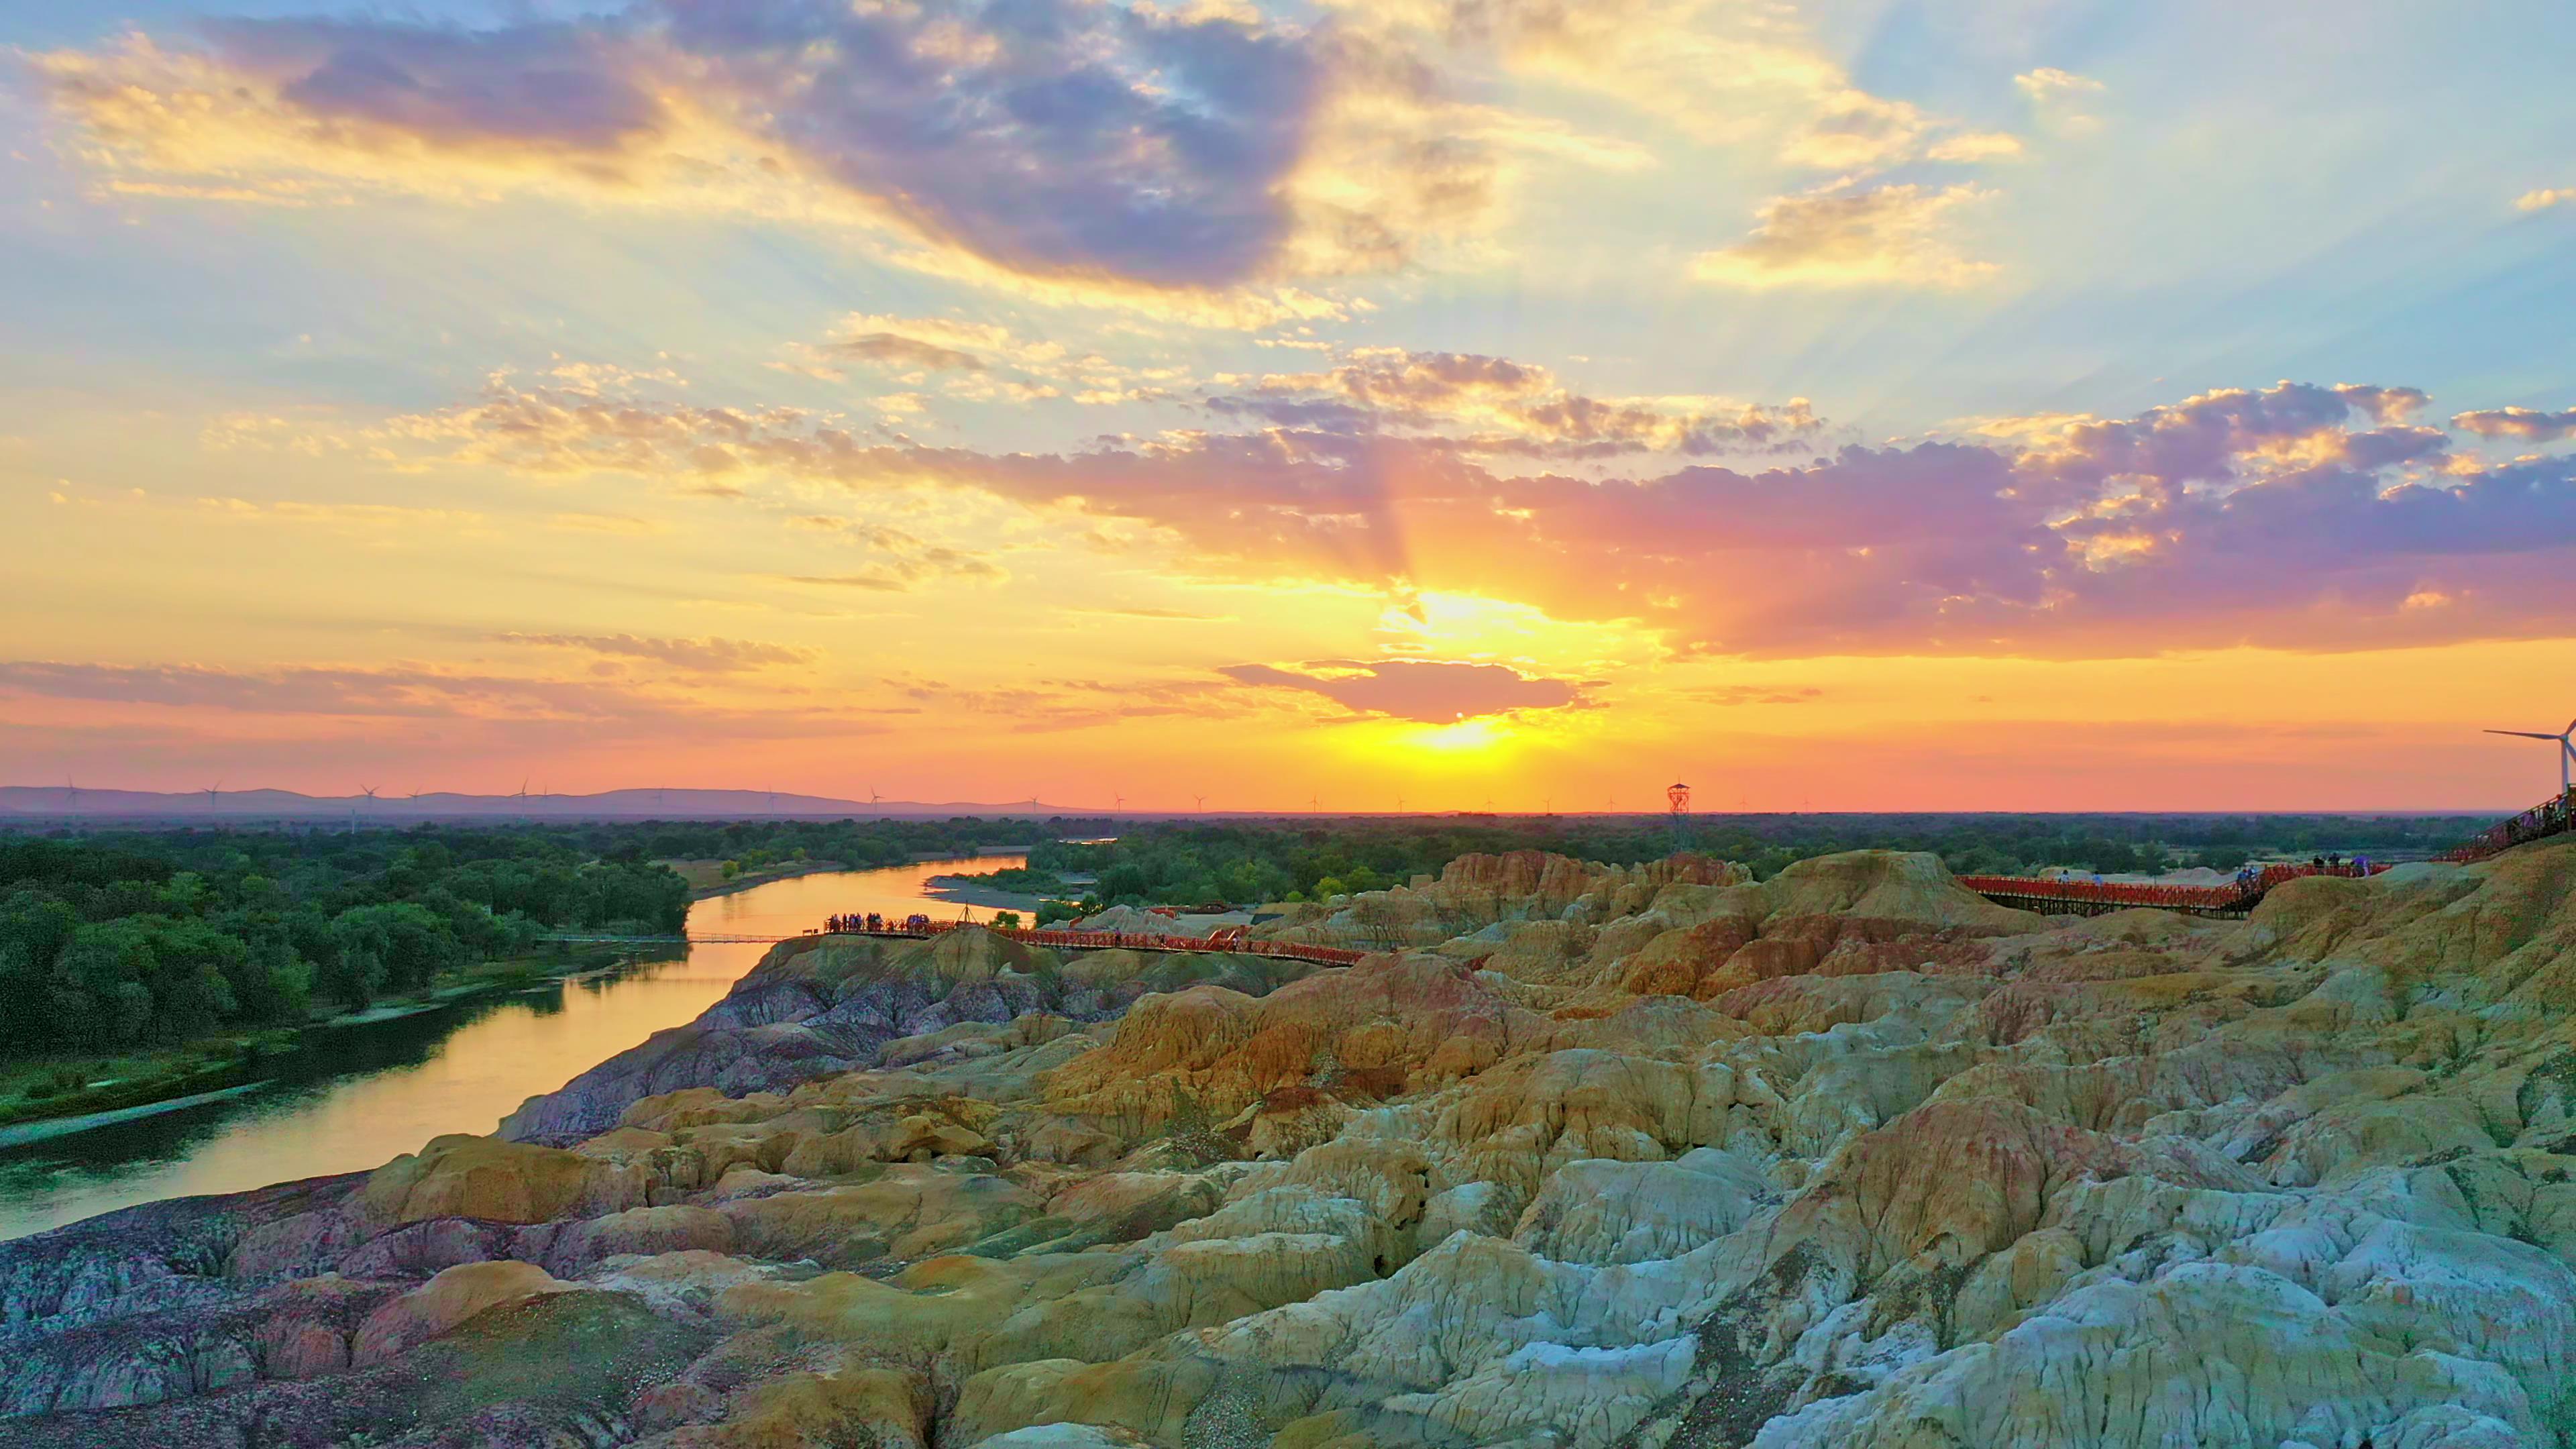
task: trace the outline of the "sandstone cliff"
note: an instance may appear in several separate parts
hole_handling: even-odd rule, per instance
[[[1540,856],[1464,860],[1437,880],[1286,922],[1292,933],[1365,908],[1440,936],[1336,970],[1251,958],[1038,953],[974,932],[931,943],[783,949],[705,1018],[530,1104],[512,1140],[443,1137],[371,1174],[143,1207],[0,1248],[0,1436],[12,1444],[1162,1446],[1166,1449],[1761,1445],[1877,1449],[2228,1445],[2478,1449],[2576,1444],[2576,844],[2285,888],[2243,924],[2136,911],[2090,920],[2026,917],[1960,891],[1931,859],[1871,851],[1806,863],[1758,885],[1711,861],[1607,873]]]

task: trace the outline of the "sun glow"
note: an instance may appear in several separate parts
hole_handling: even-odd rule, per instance
[[[1400,743],[1409,748],[1434,754],[1451,756],[1481,753],[1501,748],[1516,738],[1518,732],[1505,719],[1490,716],[1470,718],[1462,717],[1448,724],[1421,724],[1404,727],[1399,736]]]

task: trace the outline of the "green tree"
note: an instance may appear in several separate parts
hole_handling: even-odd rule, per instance
[[[153,969],[147,940],[124,921],[80,926],[55,963],[48,982],[47,1000],[52,1020],[50,1035],[56,1040],[93,1050],[125,1045],[142,1039],[151,1022],[153,1000],[145,979]]]
[[[411,902],[354,907],[333,919],[332,934],[344,965],[332,979],[335,995],[352,1004],[362,1004],[379,990],[414,991],[426,986],[439,973],[465,965],[471,956],[438,914]]]

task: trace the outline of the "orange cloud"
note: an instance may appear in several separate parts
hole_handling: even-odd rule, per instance
[[[1818,192],[1777,198],[1763,208],[1755,232],[1734,245],[1700,255],[1693,274],[1702,280],[1742,286],[1901,284],[1958,287],[1981,281],[1997,271],[1995,264],[1966,256],[1953,234],[1954,212],[1991,198],[1993,192],[1969,183],[1936,189],[1913,184],[1893,184],[1857,189],[1838,186]]]
[[[1247,686],[1313,693],[1359,716],[1384,716],[1440,724],[1475,718],[1582,707],[1589,704],[1580,687],[1572,681],[1531,675],[1503,664],[1419,659],[1390,659],[1373,661],[1333,660],[1311,662],[1294,669],[1262,664],[1227,665],[1218,672]]]

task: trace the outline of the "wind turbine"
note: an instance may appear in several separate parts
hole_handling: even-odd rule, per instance
[[[2576,787],[2576,778],[2571,778],[2571,770],[2576,768],[2576,721],[2571,721],[2567,729],[2556,733],[2547,733],[2490,729],[2483,732],[2515,737],[2554,741],[2560,745],[2559,758],[2561,769],[2561,793],[2565,794]]]
[[[1320,813],[1320,802],[1318,794],[1310,794],[1310,813]]]
[[[1197,804],[1197,809],[1199,813],[1204,813],[1205,809],[1205,802],[1207,797],[1203,795],[1194,795],[1193,797]]]
[[[207,788],[206,792],[209,797],[209,811],[213,812],[219,808],[218,802],[221,786],[220,779],[215,784]]]
[[[1113,791],[1113,812],[1123,812],[1124,796]]]
[[[79,791],[72,775],[67,772],[65,789],[67,798],[66,810],[70,812],[76,812],[78,807]]]
[[[363,799],[369,802],[369,806],[361,806],[352,801],[352,833],[355,832],[361,810],[368,809],[377,798],[378,787],[362,785],[359,788]]]

